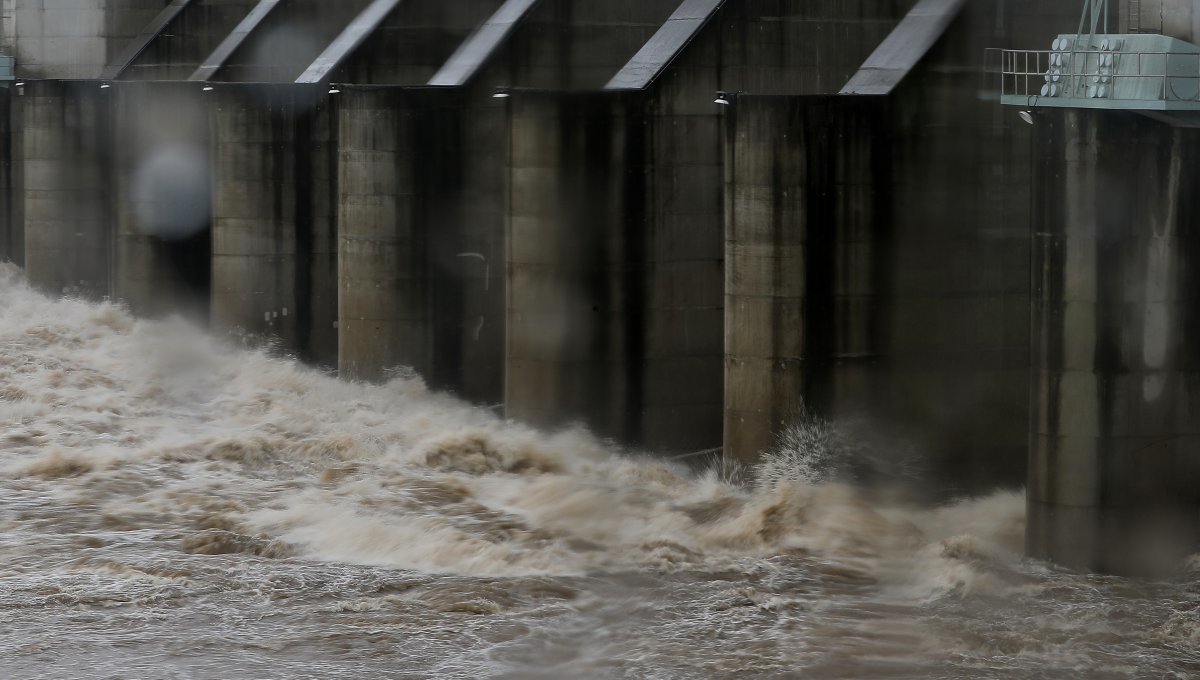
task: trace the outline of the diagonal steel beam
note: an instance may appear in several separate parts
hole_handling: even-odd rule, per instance
[[[842,89],[839,94],[876,95],[888,95],[900,83],[934,45],[965,5],[965,0],[919,0],[908,13],[868,58]]]
[[[685,0],[650,39],[606,85],[604,90],[640,90],[649,87],[695,37],[723,4],[725,0]]]
[[[491,57],[507,37],[538,3],[540,0],[505,0],[501,7],[469,36],[456,50],[427,84],[433,86],[461,86],[468,82]]]
[[[320,83],[328,79],[330,73],[380,25],[389,13],[399,5],[402,0],[373,0],[370,4],[365,8],[295,81],[297,83]]]
[[[191,2],[191,0],[173,0],[145,27],[141,33],[126,46],[115,60],[105,67],[100,76],[101,79],[108,80],[117,79],[162,32]]]
[[[208,57],[204,59],[200,67],[189,77],[189,81],[206,81],[210,79],[223,67],[226,62],[275,7],[279,4],[280,0],[260,0],[250,12],[216,48]]]

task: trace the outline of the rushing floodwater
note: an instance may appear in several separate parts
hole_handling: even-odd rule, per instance
[[[139,322],[115,306],[48,299],[30,291],[10,267],[0,275],[0,678],[734,678],[1195,677],[1200,673],[1200,589],[1192,572],[1160,584],[1070,574],[1020,558],[1024,497],[1010,492],[930,510],[877,499],[842,484],[804,481],[805,475],[774,474],[756,488],[737,486],[660,461],[620,456],[580,431],[545,435],[425,390],[418,380],[400,378],[382,386],[348,384],[263,353],[228,348],[180,322]]]

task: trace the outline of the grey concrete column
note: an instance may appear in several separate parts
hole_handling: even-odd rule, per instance
[[[22,138],[21,109],[15,100],[24,94],[24,88],[0,89],[0,199],[3,203],[0,207],[0,261],[14,262],[21,266],[24,262],[24,233],[22,172],[23,166],[22,156],[23,148]]]
[[[1033,407],[1029,477],[1027,546],[1030,554],[1074,567],[1121,573],[1159,573],[1196,550],[1200,536],[1200,289],[1200,276],[1192,264],[1200,255],[1200,206],[1193,191],[1200,162],[1200,138],[1194,130],[1176,129],[1128,113],[1072,111],[1041,114],[1035,127],[1037,163],[1034,222]]]
[[[21,103],[23,119],[22,123],[26,269],[31,282],[49,292],[101,296],[110,294],[111,216],[109,177],[110,173],[110,89],[102,89],[94,82],[35,81],[26,83]]]
[[[212,323],[219,329],[237,329],[257,335],[277,336],[290,346],[296,340],[297,274],[296,208],[293,145],[292,107],[285,91],[274,87],[224,87],[213,92],[217,101],[213,111],[213,144]]]
[[[541,426],[557,426],[573,421],[584,422],[600,434],[625,442],[636,441],[641,434],[644,306],[644,212],[630,209],[631,194],[643,194],[645,181],[644,140],[639,120],[629,115],[619,97],[514,96],[510,116],[510,206],[508,232],[508,264],[505,399],[507,415]]]
[[[436,385],[477,403],[496,404],[503,400],[505,273],[505,247],[504,234],[506,197],[504,180],[507,149],[503,100],[492,99],[490,88],[469,88],[459,96],[436,97],[443,102],[426,115],[427,121],[418,154],[426,168],[420,175],[419,191],[424,195],[421,221],[428,234],[436,335],[433,378]]]
[[[650,183],[642,200],[645,215],[644,357],[645,369],[641,384],[643,411],[641,442],[653,450],[689,452],[719,447],[722,439],[724,360],[724,177],[722,164],[724,148],[719,107],[711,102],[714,87],[706,87],[700,68],[679,78],[673,73],[656,85],[644,124],[649,135],[646,173]]]
[[[639,93],[592,95],[539,95],[519,93],[510,100],[510,207],[508,237],[508,314],[505,406],[510,416],[548,427],[582,421],[601,435],[660,451],[691,451],[718,446],[721,408],[722,267],[719,151],[715,112],[673,111],[665,98]]]
[[[428,377],[433,367],[433,316],[425,230],[417,219],[416,162],[413,151],[417,143],[418,114],[405,105],[402,90],[349,90],[342,93],[339,105],[339,183],[340,191],[338,255],[339,327],[339,373],[349,379],[379,379],[387,368],[407,366]]]
[[[197,85],[177,83],[116,83],[111,92],[115,103],[114,138],[115,171],[112,176],[116,234],[115,250],[114,296],[128,304],[135,313],[146,315],[185,313],[206,320],[208,315],[211,242],[211,177],[207,96]]]
[[[725,456],[752,462],[803,409],[826,416],[871,412],[875,398],[885,395],[880,353],[886,318],[879,266],[886,259],[887,191],[888,166],[881,137],[880,114],[873,100],[842,98],[739,98],[727,112],[727,188],[726,279]]]
[[[219,85],[213,92],[212,122],[213,148],[212,321],[217,327],[276,337],[305,359],[332,365],[334,355],[333,234],[334,169],[331,156],[333,141],[329,105],[323,90],[299,90],[293,86]]]

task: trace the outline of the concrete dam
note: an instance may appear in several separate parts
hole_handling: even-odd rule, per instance
[[[679,456],[705,452],[749,464],[805,414],[857,423],[920,454],[946,499],[1006,485],[1027,487],[1029,554],[1081,569],[1136,574],[1195,552],[1200,536],[1200,205],[1191,189],[1200,165],[1200,4],[1175,0],[1084,3],[1029,0],[120,0],[49,3],[7,0],[0,10],[0,252],[44,292],[121,302],[139,316],[185,315],[217,331],[269,339],[285,352],[351,380],[378,381],[406,366],[434,387],[540,428],[578,424],[623,446]]]

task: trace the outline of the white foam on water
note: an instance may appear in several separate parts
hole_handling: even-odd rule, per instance
[[[1062,574],[1021,559],[1024,494],[1006,491],[933,509],[879,495],[822,472],[829,461],[796,453],[769,461],[757,485],[731,484],[715,473],[697,474],[663,459],[622,454],[579,428],[546,434],[428,389],[416,377],[399,377],[379,386],[345,382],[280,357],[223,343],[180,320],[140,321],[115,304],[50,299],[31,290],[14,267],[0,267],[0,576],[0,606],[42,612],[70,631],[78,608],[92,602],[130,614],[119,630],[142,631],[167,602],[190,602],[191,612],[243,621],[235,610],[208,611],[204,602],[230,588],[269,621],[282,600],[316,598],[308,613],[271,629],[278,641],[238,652],[242,664],[279,663],[291,637],[327,641],[318,612],[363,615],[363,626],[409,629],[421,653],[434,661],[462,644],[477,650],[458,667],[422,665],[441,678],[538,670],[537,658],[562,658],[563,667],[598,676],[634,672],[628,660],[684,648],[706,660],[708,674],[785,673],[799,663],[814,677],[863,677],[877,672],[871,654],[886,656],[891,677],[921,677],[939,662],[964,668],[1003,656],[1010,668],[1100,669],[1114,666],[1096,648],[1141,649],[1164,676],[1196,653],[1197,607],[1177,590],[1149,590]],[[1114,632],[1099,611],[1146,621],[1137,603],[1176,597],[1163,623]],[[441,616],[484,616],[469,641],[452,642]],[[42,642],[0,640],[31,659],[60,643],[47,631]],[[1060,620],[1047,617],[1043,599],[1076,613]],[[568,617],[574,626],[545,628],[540,618]],[[886,456],[878,441],[856,455]],[[972,608],[984,601],[996,618]]]

